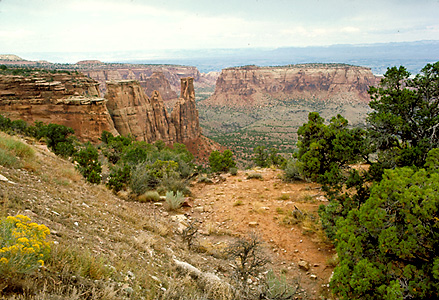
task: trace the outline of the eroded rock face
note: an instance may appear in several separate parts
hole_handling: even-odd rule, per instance
[[[175,135],[175,130],[169,125],[170,119],[158,92],[154,92],[152,98],[147,97],[139,83],[133,80],[126,80],[124,81],[113,81],[107,82],[108,91],[105,97],[109,100],[107,106],[112,117],[117,131],[122,135],[131,135],[137,140],[145,141],[149,143],[160,139],[167,143],[172,143]]]
[[[99,137],[104,130],[117,134],[106,106],[106,100],[100,97],[96,81],[81,75],[35,73],[30,76],[16,76],[8,75],[0,76],[0,114],[13,120],[21,119],[31,124],[38,120],[47,123],[56,123],[73,128],[77,136],[84,141],[98,142]]]
[[[154,91],[158,91],[164,101],[178,98],[177,93],[172,89],[170,84],[162,72],[155,72],[149,77],[144,78],[142,75],[141,78],[143,80],[139,81],[139,82],[142,87],[147,95],[152,95]]]
[[[175,141],[182,143],[189,140],[193,140],[198,138],[201,134],[201,130],[199,124],[199,120],[198,111],[195,104],[195,94],[193,82],[195,80],[192,78],[181,78],[181,93],[179,101],[175,105],[171,115],[172,124],[175,127],[177,140]]]
[[[367,93],[368,87],[377,83],[377,79],[368,68],[339,64],[306,64],[277,67],[261,67],[251,66],[223,69],[217,81],[215,92],[205,103],[214,106],[248,106],[267,105],[274,99],[286,100],[291,99],[307,99],[345,103],[350,102],[368,102],[370,97]]]
[[[177,98],[175,91],[180,90],[180,78],[185,77],[191,77],[196,80],[200,80],[200,73],[195,67],[185,66],[159,65],[138,65],[120,64],[116,65],[108,64],[104,64],[100,65],[94,65],[87,68],[81,68],[81,72],[99,82],[101,94],[105,95],[107,91],[105,81],[117,80],[138,80],[142,86],[146,87],[150,86],[146,92],[148,96],[154,90],[159,91],[164,100],[168,100]],[[161,80],[160,84],[154,83],[158,81],[159,78]],[[174,93],[170,93],[170,88]],[[160,72],[163,76],[161,78]]]
[[[201,134],[198,118],[198,111],[195,106],[195,96],[193,84],[193,78],[183,78],[181,81],[182,90],[180,99],[176,104],[170,116],[166,110],[163,101],[158,91],[153,91],[151,98],[146,95],[138,82],[133,80],[125,81],[115,81],[107,82],[108,91],[106,95],[108,109],[114,121],[115,127],[118,132],[123,135],[127,135],[131,134],[136,140],[141,140],[149,143],[159,140],[163,140],[166,144],[171,144],[175,142],[184,143],[198,138]]]
[[[136,140],[145,141],[151,143],[162,139],[166,144],[183,143],[196,153],[200,152],[200,156],[206,154],[196,149],[210,149],[212,146],[206,138],[202,138],[198,117],[198,111],[195,105],[194,78],[181,78],[181,96],[170,115],[167,111],[159,91],[152,91],[151,98],[147,96],[138,81],[134,80],[111,81],[107,82],[108,90],[105,98],[99,97],[98,83],[92,79],[79,75],[37,73],[30,76],[0,76],[0,114],[13,120],[21,119],[31,124],[38,120],[47,123],[54,123],[69,126],[75,130],[75,134],[80,140],[98,143],[103,131],[108,131],[115,135],[132,135]]]

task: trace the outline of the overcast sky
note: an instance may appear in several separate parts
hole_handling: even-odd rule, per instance
[[[0,54],[31,52],[86,52],[172,49],[280,47],[289,46],[313,46],[339,44],[354,44],[427,40],[439,40],[439,0],[306,0],[302,1],[288,0],[113,0],[0,0]]]

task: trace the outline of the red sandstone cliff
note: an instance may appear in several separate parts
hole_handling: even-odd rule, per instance
[[[47,123],[55,123],[65,125],[74,129],[77,136],[84,140],[88,140],[97,142],[101,134],[104,130],[117,134],[111,118],[106,106],[106,100],[99,97],[98,84],[93,80],[82,75],[54,74],[36,72],[29,76],[18,76],[6,75],[0,76],[0,114],[13,119],[21,119],[31,123],[37,121],[41,121]]]
[[[154,91],[150,99],[146,95],[138,82],[133,80],[125,81],[115,81],[107,82],[108,91],[105,97],[108,101],[107,105],[114,122],[116,130],[123,135],[127,135],[131,134],[136,140],[142,140],[150,143],[160,139],[169,144],[176,142],[185,143],[200,137],[201,133],[198,118],[198,111],[195,106],[195,96],[193,82],[193,78],[184,78],[180,81],[182,90],[180,99],[176,104],[170,116],[166,110],[162,99],[159,92]]]
[[[163,99],[164,101],[178,98],[177,94],[172,88],[169,82],[164,75],[163,72],[154,72],[150,77],[144,78],[139,82],[142,87],[147,95],[151,95],[154,91],[158,91]]]
[[[307,99],[345,103],[350,102],[369,102],[368,87],[376,84],[377,80],[369,68],[338,64],[303,64],[278,67],[262,67],[250,66],[224,69],[217,80],[215,93],[203,103],[214,106],[233,106],[238,107],[249,106],[266,105],[273,99]]]
[[[196,67],[184,66],[160,65],[141,65],[119,64],[102,64],[100,65],[91,65],[88,67],[84,65],[80,65],[81,72],[90,77],[98,81],[100,84],[101,93],[106,94],[106,87],[105,82],[112,80],[137,80],[143,85],[147,86],[149,81],[157,81],[158,77],[153,73],[162,73],[165,80],[162,81],[158,89],[164,100],[176,99],[175,94],[171,94],[167,86],[170,85],[174,91],[179,91],[180,87],[180,79],[186,77],[193,77],[196,81],[200,79],[200,73]]]
[[[42,72],[35,72],[28,76],[0,75],[0,114],[15,120],[21,119],[31,123],[38,121],[65,125],[73,128],[77,137],[83,141],[99,142],[101,135],[104,130],[114,134],[131,135],[137,140],[141,140],[150,143],[158,140],[162,140],[169,145],[176,142],[186,144],[195,156],[207,158],[212,149],[218,149],[219,145],[202,136],[198,116],[198,111],[195,105],[195,96],[193,78],[181,78],[181,96],[175,105],[171,114],[167,112],[162,97],[158,91],[153,91],[151,97],[146,96],[145,92],[138,82],[134,80],[112,81],[108,82],[108,92],[105,98],[99,97],[98,82],[83,75],[53,74]]]

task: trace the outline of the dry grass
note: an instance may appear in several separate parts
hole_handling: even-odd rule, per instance
[[[16,277],[0,285],[0,294],[2,299],[118,299],[129,297],[131,299],[171,299],[177,293],[181,299],[201,299],[206,295],[215,295],[213,299],[232,299],[222,297],[221,288],[201,286],[193,280],[183,281],[172,272],[172,257],[183,257],[190,260],[194,254],[183,245],[176,234],[176,225],[163,215],[163,209],[156,208],[152,203],[129,202],[121,200],[115,196],[103,186],[87,184],[81,177],[70,162],[56,157],[44,150],[31,148],[35,153],[33,157],[34,162],[38,167],[38,171],[30,171],[25,169],[0,167],[0,173],[17,184],[0,184],[0,212],[2,216],[24,214],[39,224],[44,224],[51,230],[52,250],[51,258],[47,262],[45,268],[38,273],[20,278]],[[213,258],[219,251],[214,244],[210,247],[208,251],[204,251],[204,255],[214,260],[223,258]],[[175,290],[171,289],[177,282],[179,287]],[[196,262],[201,263],[203,260],[197,258]],[[226,261],[214,264],[227,264]]]

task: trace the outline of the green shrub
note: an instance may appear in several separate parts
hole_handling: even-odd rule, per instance
[[[230,168],[235,167],[236,165],[235,161],[233,159],[233,154],[234,153],[229,150],[225,150],[223,154],[222,154],[218,151],[214,151],[210,153],[209,160],[209,164],[212,172],[228,172]]]
[[[57,145],[60,143],[73,143],[73,140],[69,139],[68,140],[68,136],[74,134],[74,130],[72,128],[62,125],[54,124],[50,123],[44,128],[42,133],[46,138],[47,145],[55,154],[60,155],[64,155],[64,153],[58,151],[62,151],[68,148],[66,145],[60,146],[57,150]]]
[[[264,283],[265,283],[263,293],[263,299],[283,300],[294,299],[300,299],[303,297],[300,297],[301,291],[300,287],[298,285],[294,285],[289,284],[284,276],[276,276],[271,269],[266,275]]]
[[[238,173],[238,169],[235,167],[233,167],[229,169],[229,173],[233,176],[236,176]]]
[[[289,182],[300,180],[302,180],[299,167],[298,168],[297,161],[295,160],[288,160],[285,167],[283,176],[282,177],[284,181]]]
[[[116,193],[128,187],[131,181],[131,170],[130,166],[126,165],[121,166],[123,167],[118,166],[113,168],[110,174],[109,179],[107,183],[107,187],[114,191]]]
[[[169,192],[166,192],[166,202],[168,206],[169,210],[175,210],[179,208],[180,208],[184,201],[185,200],[183,195],[184,194],[179,191],[178,191],[175,193],[171,191],[167,191]]]
[[[0,221],[0,275],[7,278],[20,274],[28,274],[33,272],[40,267],[44,265],[44,261],[48,258],[51,248],[49,242],[45,240],[50,231],[45,225],[39,225],[31,222],[29,217],[21,215],[14,216],[10,216]]]
[[[140,195],[144,193],[149,190],[153,190],[157,188],[161,182],[166,184],[166,180],[160,181],[165,178],[177,177],[178,175],[176,172],[178,165],[175,161],[166,161],[156,160],[154,163],[148,162],[141,163],[135,166],[132,171],[131,177],[130,188],[135,194]]]
[[[88,182],[98,184],[101,180],[101,176],[102,168],[101,164],[98,160],[98,151],[94,146],[90,144],[85,145],[87,146],[76,153],[74,158],[78,165],[76,166],[79,171]]]
[[[164,176],[163,177],[159,179],[159,188],[160,188],[166,191],[171,191],[175,192],[179,191],[185,195],[189,195],[190,191],[188,187],[188,181],[185,179],[180,177],[178,173],[171,173],[169,174],[164,174]]]

